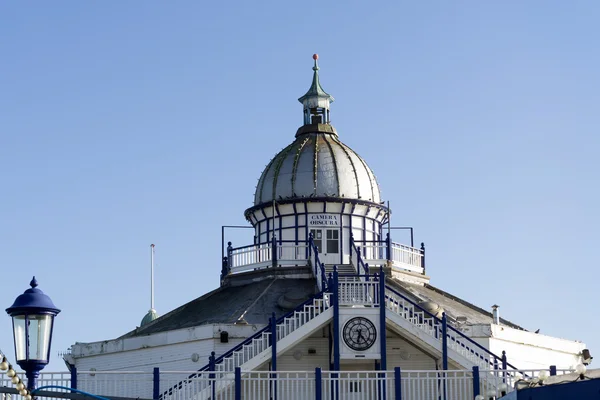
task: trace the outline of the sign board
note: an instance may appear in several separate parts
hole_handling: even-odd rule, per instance
[[[311,227],[340,227],[340,215],[334,214],[308,214],[308,225]]]

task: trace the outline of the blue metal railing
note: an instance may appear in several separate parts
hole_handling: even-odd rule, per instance
[[[214,373],[214,367],[228,357],[232,356],[234,352],[238,351],[246,345],[250,344],[253,340],[259,338],[264,333],[271,329],[271,322],[248,338],[222,355],[216,358],[210,359],[209,363],[198,370],[197,373],[190,374],[187,378],[167,390],[161,394],[160,398],[170,395],[175,391],[182,388],[184,384],[190,382],[192,379],[200,377],[204,373]],[[311,304],[315,299],[322,299],[325,292],[321,291],[296,307],[295,309],[285,314],[275,321],[276,325],[283,322],[287,318],[294,315],[295,312],[302,311],[305,305]]]
[[[321,285],[318,285],[322,292],[326,290],[328,281],[326,275],[325,266],[320,260],[319,255],[319,251],[317,247],[314,242],[312,234],[310,234],[308,243],[309,245],[309,260],[313,261],[313,254],[314,256],[314,261],[312,267],[315,278],[316,278],[318,282],[320,278]]]
[[[355,267],[358,275],[360,274],[361,270],[362,269],[367,276],[366,280],[368,280],[369,272],[369,268],[368,264],[363,261],[361,251],[361,247],[357,246],[353,238],[353,236],[351,236],[350,246],[351,260],[352,258],[352,252],[356,253],[356,259],[357,261]]]
[[[493,369],[497,369],[500,363],[506,366],[505,370],[509,367],[516,371],[519,370],[514,366],[506,361],[506,355],[499,356],[479,344],[450,325],[447,326],[448,331],[451,331],[468,342],[471,347],[468,346],[457,339],[458,338],[448,333],[447,338],[458,344],[482,360]],[[441,326],[442,320],[421,307],[417,304],[386,284],[386,290],[388,290],[397,296],[401,298],[426,315],[430,317]],[[478,353],[475,349],[479,349]],[[413,311],[409,310],[407,311],[411,312]]]

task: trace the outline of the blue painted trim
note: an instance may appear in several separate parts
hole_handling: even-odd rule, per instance
[[[385,371],[387,368],[387,354],[386,331],[386,318],[385,295],[385,272],[383,271],[383,267],[380,267],[379,280],[379,298],[380,320],[380,341],[381,363],[381,369]]]
[[[343,219],[343,215],[340,211],[340,218],[339,237],[338,242],[340,257],[339,264],[344,264],[343,258],[344,252],[344,240],[343,242],[344,233],[343,235],[344,229]]]
[[[334,340],[334,366],[333,371],[340,371],[340,331],[339,300],[339,296],[338,273],[337,269],[334,265],[333,278],[333,304],[334,310],[333,310]]]
[[[473,396],[476,396],[480,394],[480,380],[479,367],[477,366],[473,366],[472,370],[473,378]]]
[[[298,244],[299,236],[298,227],[299,223],[298,218],[299,216],[297,210],[296,203],[292,203],[295,221],[294,231],[295,231],[294,235],[296,243],[295,241],[296,246]]]
[[[448,348],[447,341],[448,333],[447,320],[446,313],[442,313],[442,318],[442,368],[444,371],[448,370]]]
[[[158,400],[160,396],[160,370],[158,367],[154,367],[153,370],[153,398],[154,400]]]
[[[211,371],[209,374],[209,379],[212,381],[210,382],[212,393],[212,398],[215,398],[216,392],[216,388],[215,381],[216,375],[214,374],[215,368],[215,353],[213,350],[209,358],[209,371]]]
[[[333,328],[331,323],[329,324],[328,325],[329,329],[328,342],[328,352],[329,370],[333,370],[333,358],[332,360],[333,352]],[[330,276],[328,280],[329,282],[329,287],[333,287],[332,283],[333,279],[330,272]]]
[[[77,389],[77,368],[73,365],[71,365],[70,368],[70,372],[71,378],[70,380],[71,388],[76,389]]]
[[[315,399],[318,400],[322,400],[322,373],[321,368],[316,367],[318,368],[315,368]]]
[[[43,386],[31,390],[31,394],[34,395],[39,391],[52,388],[59,389],[67,390],[71,392],[82,394],[95,399],[102,400],[112,400],[110,399],[105,397],[99,396],[80,390],[63,386],[53,385],[46,385],[48,386]],[[32,398],[36,398],[35,396]]]
[[[271,246],[272,252],[271,250],[272,258],[272,266],[273,268],[277,267],[278,263],[278,258],[277,241],[274,235],[271,240]]]
[[[362,239],[365,240],[366,240],[366,230],[367,216],[365,215],[363,216],[362,217]],[[367,213],[368,215],[368,211],[367,209]]]
[[[306,208],[306,203],[317,203],[321,202],[330,203],[347,203],[355,205],[363,205],[369,207],[375,207],[387,210],[387,206],[381,204],[363,200],[346,198],[320,197],[313,197],[309,199],[294,199],[278,200],[277,203],[283,205],[293,203],[304,203]],[[249,221],[248,215],[262,209],[272,207],[272,201],[267,201],[249,208],[244,211],[245,218]]]
[[[395,367],[394,370],[395,391],[395,400],[402,400],[402,392],[401,375],[401,371],[400,367]]]
[[[236,366],[235,371],[235,376],[234,380],[235,384],[235,388],[234,399],[237,400],[241,400],[242,391],[241,374],[241,368]]]
[[[549,369],[550,371],[550,376],[556,376],[557,374],[557,367],[555,365],[551,365]]]
[[[276,317],[273,311],[270,323],[271,336],[270,338],[272,351],[271,366],[271,371],[277,371],[277,322]]]

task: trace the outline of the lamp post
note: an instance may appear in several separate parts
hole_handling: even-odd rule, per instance
[[[35,276],[30,283],[31,288],[27,290],[16,298],[13,305],[5,310],[12,318],[16,360],[17,364],[25,371],[27,379],[27,390],[32,391],[35,387],[39,372],[48,364],[51,345],[54,318],[60,311],[53,303],[51,299],[39,289]]]

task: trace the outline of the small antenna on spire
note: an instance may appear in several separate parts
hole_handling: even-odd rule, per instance
[[[154,265],[155,245],[151,243],[150,247],[151,253],[151,291],[150,295],[151,299],[151,308],[144,317],[141,322],[140,327],[142,327],[155,320],[159,317],[159,316],[154,308]]]
[[[151,249],[151,310],[154,310],[154,258],[155,246],[156,245],[152,244],[150,245]]]

